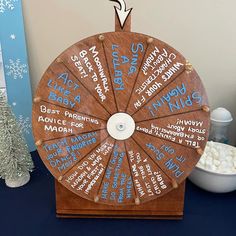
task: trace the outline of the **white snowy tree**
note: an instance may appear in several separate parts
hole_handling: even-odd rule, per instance
[[[10,107],[7,103],[3,96],[0,93],[0,178],[5,179],[6,185],[10,187],[19,187],[25,184],[29,181],[30,177],[29,171],[30,172],[32,171],[34,166],[25,140],[21,132],[20,128],[12,111]]]

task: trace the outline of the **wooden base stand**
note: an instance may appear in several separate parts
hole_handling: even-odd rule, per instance
[[[122,219],[126,218],[131,219],[183,219],[184,200],[185,186],[185,182],[179,186],[179,188],[169,193],[164,196],[153,201],[142,204],[138,206],[134,205],[134,206],[117,207],[94,203],[79,197],[68,190],[66,188],[56,181],[55,180],[56,194],[56,209],[57,217],[64,218],[118,218]]]

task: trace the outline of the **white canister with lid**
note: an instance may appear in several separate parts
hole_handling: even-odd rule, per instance
[[[229,142],[228,133],[228,128],[233,119],[231,114],[227,109],[220,107],[211,112],[211,126],[209,140],[213,141],[227,144]]]

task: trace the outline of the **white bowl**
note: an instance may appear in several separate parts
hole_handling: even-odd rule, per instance
[[[224,193],[231,192],[235,190],[236,190],[236,174],[222,174],[216,173],[197,167],[196,167],[188,178],[196,185],[201,188],[208,191],[216,193]]]
[[[205,190],[216,193],[224,193],[231,192],[235,190],[236,190],[236,174],[217,173],[209,170],[207,170],[202,167],[196,166],[188,178],[189,178],[191,182],[192,182],[199,187]],[[216,143],[216,145],[220,145],[226,149],[234,149],[236,148],[225,144]]]

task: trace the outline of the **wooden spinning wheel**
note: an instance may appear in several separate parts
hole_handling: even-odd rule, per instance
[[[43,76],[38,87],[34,101],[33,112],[33,131],[39,153],[43,161],[54,177],[68,190],[85,199],[98,203],[116,206],[125,205],[139,205],[162,196],[176,188],[185,180],[197,163],[205,147],[208,135],[209,119],[209,111],[207,98],[204,88],[198,75],[191,65],[179,52],[160,40],[141,34],[128,32],[127,27],[122,30],[117,26],[120,31],[96,35],[83,40],[75,44],[61,54],[49,67]]]

